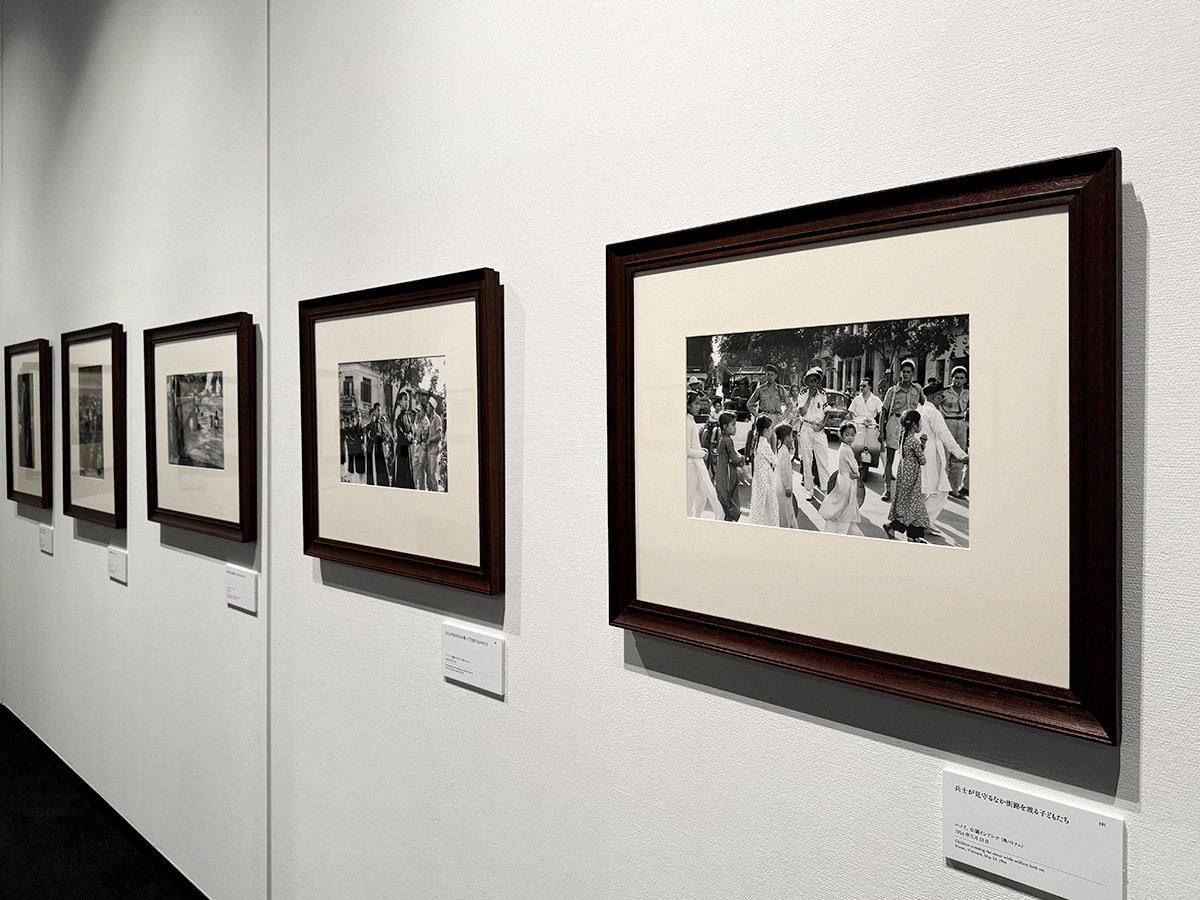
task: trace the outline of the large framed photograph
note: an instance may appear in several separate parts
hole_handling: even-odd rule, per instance
[[[1120,156],[1112,150],[838,200],[608,246],[610,620],[614,625],[1100,742],[1118,743],[1120,720]]]
[[[250,314],[242,312],[148,330],[144,333],[148,500],[149,520],[242,542],[254,541],[257,535],[257,439],[256,354],[255,328]]]
[[[125,528],[127,507],[126,440],[126,336],[121,324],[109,324],[63,334],[61,340],[63,459],[63,506],[65,514],[116,528]]]
[[[49,508],[52,502],[51,367],[50,343],[42,338],[5,347],[5,374],[7,437],[6,452],[7,495],[9,499],[38,508]]]
[[[485,269],[304,301],[300,304],[301,406],[305,553],[316,557],[490,594],[503,591],[504,560],[502,291],[496,271]]]

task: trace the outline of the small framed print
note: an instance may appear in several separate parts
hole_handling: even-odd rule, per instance
[[[257,535],[257,420],[255,327],[249,313],[237,313],[147,330],[144,335],[147,444],[148,509],[151,521],[243,542],[253,541]]]
[[[503,363],[502,289],[496,271],[484,269],[304,301],[300,304],[301,404],[305,554],[487,594],[502,592],[504,568]]]
[[[6,452],[7,470],[7,495],[9,499],[40,508],[50,508],[52,500],[51,372],[51,355],[49,342],[43,338],[5,347],[5,369],[7,440]]]
[[[126,335],[121,325],[112,323],[93,328],[66,333],[61,336],[62,413],[63,443],[63,507],[64,514],[117,528],[125,528],[127,503],[126,444]]]
[[[1121,449],[1120,154],[1116,149],[843,199],[612,245],[607,256],[608,288],[610,621],[615,625],[910,697],[1100,742],[1117,743],[1120,735]]]

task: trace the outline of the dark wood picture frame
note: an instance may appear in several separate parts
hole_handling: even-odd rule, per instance
[[[497,271],[487,268],[308,300],[299,303],[303,506],[303,548],[306,555],[485,594],[497,594],[503,591],[505,554],[504,527],[504,472],[503,291]],[[318,496],[316,328],[323,321],[399,311],[465,298],[475,301],[475,335],[478,409],[479,499],[479,566],[333,539],[322,534]]]
[[[257,441],[257,356],[255,326],[251,314],[244,312],[230,314],[146,330],[144,336],[145,399],[147,465],[148,517],[151,521],[245,543],[257,539],[258,446]],[[238,418],[235,426],[238,430],[238,516],[236,520],[214,518],[160,505],[157,466],[162,448],[158,447],[156,401],[160,387],[155,355],[158,347],[169,343],[231,334],[236,336]]]
[[[127,393],[126,334],[122,325],[115,323],[103,325],[61,334],[61,348],[62,446],[63,514],[119,529],[126,527],[127,509]],[[112,426],[114,513],[109,513],[73,502],[71,486],[71,455],[72,437],[70,383],[71,349],[73,345],[105,340],[111,340],[112,404]]]
[[[847,682],[1104,743],[1120,742],[1121,651],[1121,183],[1119,150],[1104,151],[852,197],[611,245],[607,248],[610,622],[615,626],[698,645]],[[849,238],[1053,207],[1068,209],[1068,238],[1069,478],[1069,688],[1062,688],[865,648],[639,600],[637,590],[634,404],[634,275],[672,267],[684,267]]]
[[[5,416],[7,496],[11,500],[38,508],[49,508],[52,504],[53,467],[52,462],[52,396],[51,351],[49,341],[45,339],[36,339],[5,347]],[[39,379],[39,429],[36,438],[39,442],[41,459],[41,495],[15,489],[12,425],[13,420],[12,397],[12,357],[25,355],[32,352],[38,353]]]

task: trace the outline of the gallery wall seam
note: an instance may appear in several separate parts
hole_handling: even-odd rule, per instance
[[[127,2],[42,4],[5,0],[0,16],[5,52],[0,72],[4,271],[0,329],[37,332],[50,339],[57,364],[61,333],[111,319],[124,325],[135,355],[144,329],[244,307],[265,323],[267,295],[265,4],[220,0],[202,7],[154,3],[154,14],[137,16]],[[222,583],[224,563],[232,559],[265,573],[265,548],[229,552],[146,520],[140,359],[129,370],[129,525],[119,532],[54,513],[55,555],[20,553],[38,525],[24,516],[5,517],[3,532],[3,700],[186,874],[214,897],[266,895],[266,622],[226,608]],[[129,552],[129,583],[121,586],[105,577],[105,543]],[[262,359],[253,377],[261,400],[268,380]],[[255,441],[263,437],[270,413],[263,409],[254,427]],[[254,507],[265,517],[269,500],[265,483]],[[266,349],[268,333],[264,327],[254,337]],[[256,462],[261,474],[267,467],[265,451]],[[37,646],[36,659],[21,647]]]
[[[932,785],[946,757],[1061,785],[1082,771],[1099,800],[1108,776],[1123,783],[1116,804],[1130,813],[1131,889],[1184,897],[1197,878],[1179,837],[1197,810],[1185,780],[1195,756],[1185,726],[1194,617],[1184,600],[1195,584],[1177,565],[1196,556],[1183,531],[1167,528],[1197,476],[1184,453],[1142,435],[1137,486],[1154,515],[1126,532],[1125,560],[1138,569],[1126,644],[1151,660],[1126,671],[1138,703],[1120,755],[1102,757],[1040,741],[896,702],[618,634],[604,623],[602,489],[602,322],[604,242],[861,190],[1118,143],[1127,148],[1127,178],[1145,192],[1159,238],[1153,299],[1142,275],[1140,341],[1126,355],[1153,395],[1146,429],[1168,428],[1167,373],[1195,385],[1181,333],[1193,319],[1185,225],[1194,206],[1175,173],[1196,126],[1178,76],[1155,52],[1167,14],[1067,4],[1023,23],[985,14],[995,38],[973,56],[939,60],[938,41],[972,40],[973,17],[944,21],[937,8],[859,22],[834,5],[806,19],[780,4],[719,19],[726,40],[677,3],[553,12],[534,3],[499,12],[368,1],[340,11],[316,0],[264,1],[265,19],[265,162],[263,278],[246,280],[212,314],[251,304],[259,325],[261,650],[203,628],[193,636],[221,666],[188,656],[195,675],[173,682],[173,700],[229,741],[176,747],[168,734],[137,735],[177,755],[182,776],[262,763],[265,834],[245,843],[266,862],[248,878],[268,896],[387,895],[403,883],[417,894],[521,898],[534,884],[584,896],[782,894],[797,890],[992,900],[1002,889],[944,869],[926,838],[938,823]],[[530,318],[517,402],[529,457],[509,469],[513,590],[525,612],[523,640],[513,646],[513,694],[504,705],[448,687],[436,677],[434,621],[455,603],[445,593],[382,579],[327,578],[300,552],[295,303],[309,296],[450,270],[466,257],[499,267]],[[61,528],[54,560],[31,559],[48,600],[35,610],[5,586],[0,631],[45,641],[48,664],[72,634],[55,616],[96,627],[91,549]],[[191,583],[221,566],[164,540],[135,501],[131,509],[132,577],[175,566],[186,587],[155,577],[154,599],[135,585],[104,612],[131,629],[166,612],[180,628],[212,597]],[[85,708],[90,686],[49,666],[43,675],[79,726],[73,734],[42,705],[51,738],[86,772],[130,749],[107,733],[130,706],[157,725],[161,708],[133,700],[144,686],[99,666],[122,690],[103,721]],[[172,843],[178,863],[233,896],[217,856],[238,851],[197,830],[181,838],[157,803],[123,782],[120,763],[98,781]],[[139,281],[121,297],[104,280],[135,348],[142,329],[190,317],[185,239],[167,262],[180,288],[151,311]],[[0,642],[0,696],[34,700],[23,655]],[[32,521],[5,519],[0,545],[6,568],[24,560]],[[83,322],[78,302],[41,315],[46,338]],[[1120,28],[1129,36],[1105,72],[1083,66]],[[0,69],[0,148],[9,148],[8,91],[8,55]],[[261,699],[219,679],[222,666],[261,683]],[[205,696],[204,681],[220,684],[234,701],[223,707]],[[448,846],[478,862],[475,869],[446,866]],[[131,646],[153,673],[172,672],[149,650]],[[0,320],[7,328],[20,299],[8,290]],[[262,740],[243,741],[262,702]],[[95,629],[95,643],[121,648],[120,637]],[[210,154],[200,167],[221,174],[222,155]],[[171,648],[168,627],[146,634]],[[222,647],[248,652],[245,670]],[[920,52],[896,51],[896,33]],[[281,615],[271,602],[280,577]]]
[[[5,71],[7,67],[7,55],[3,51],[7,34],[5,26],[7,10],[7,3],[0,0],[0,193],[2,193],[5,182],[5,139],[7,119],[4,113],[5,107]],[[6,617],[8,605],[0,593],[0,705],[6,702],[6,672],[8,660],[2,636],[7,633]],[[6,226],[5,217],[0,209],[0,329],[4,324],[7,301],[3,271],[3,251],[6,235],[5,230]],[[2,529],[0,532],[0,559],[6,554],[5,541]]]
[[[272,595],[271,548],[269,539],[273,492],[273,483],[271,477],[273,443],[270,438],[271,393],[268,389],[275,351],[271,337],[272,297],[271,234],[272,212],[271,201],[272,179],[271,164],[272,140],[271,91],[271,22],[272,0],[264,0],[264,47],[265,72],[263,101],[265,113],[264,146],[264,273],[263,350],[258,356],[262,370],[259,403],[260,431],[264,448],[261,457],[262,470],[259,481],[262,498],[261,528],[258,545],[261,562],[259,615],[265,620],[265,649],[263,667],[265,709],[264,714],[264,744],[263,749],[265,785],[264,832],[264,899],[273,899],[272,754]]]

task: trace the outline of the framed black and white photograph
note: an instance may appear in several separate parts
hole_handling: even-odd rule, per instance
[[[218,371],[166,375],[167,455],[169,465],[225,470],[224,395],[224,372]]]
[[[6,451],[7,495],[9,499],[38,508],[49,508],[52,502],[51,367],[50,343],[44,339],[37,339],[5,347],[5,374],[7,438]]]
[[[1113,150],[858,196],[608,246],[610,620],[613,625],[1101,742],[1117,743],[1120,732],[1120,152]]]
[[[116,528],[125,528],[127,507],[126,442],[126,336],[121,324],[109,324],[61,335],[62,417],[63,439],[63,505],[65,514]]]
[[[969,316],[965,314],[806,326],[765,331],[687,337],[686,377],[688,516],[696,518],[966,549],[970,544],[969,464]]]
[[[233,314],[147,330],[144,337],[149,519],[157,522],[246,543],[257,537],[257,420],[255,327],[249,313]]]
[[[448,412],[444,356],[339,363],[342,483],[363,484],[381,487],[447,492],[449,485],[449,454],[445,437]]]
[[[305,552],[312,556],[490,594],[503,590],[503,346],[502,291],[496,271],[485,269],[303,301],[300,305],[302,446]]]

